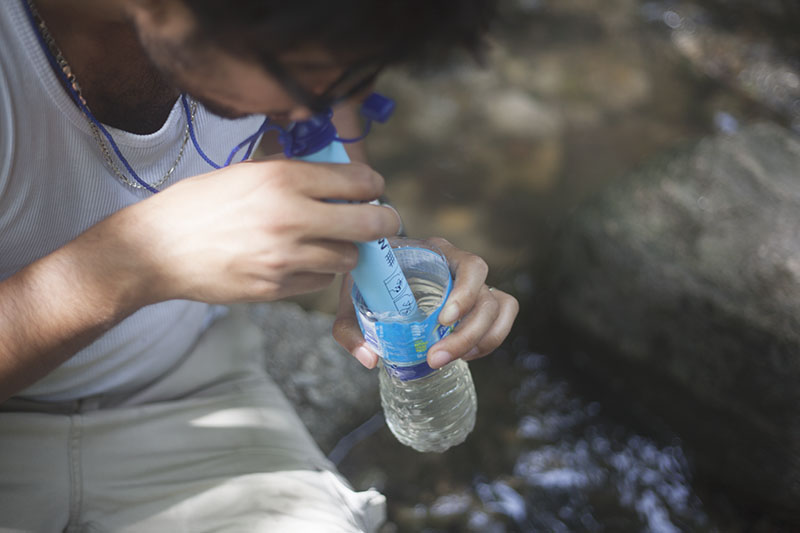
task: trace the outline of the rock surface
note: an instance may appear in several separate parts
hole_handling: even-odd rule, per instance
[[[800,377],[800,137],[775,125],[762,124],[745,128],[735,135],[714,137],[652,165],[613,186],[574,213],[558,239],[549,274],[558,324],[564,328],[573,355],[591,346],[592,357],[576,355],[576,363],[632,401],[645,403],[682,435],[705,465],[707,476],[732,489],[751,504],[800,519]]]
[[[647,2],[641,10],[647,19],[662,22],[669,29],[670,38],[676,49],[691,65],[705,76],[731,88],[775,112],[776,116],[783,117],[794,130],[800,132],[800,64],[797,59],[800,49],[800,41],[797,37],[797,22],[800,18],[800,4],[791,0],[777,0],[758,2],[751,0],[704,0],[698,4],[692,0],[680,0],[676,2]]]
[[[334,341],[331,332],[333,317],[325,313],[304,311],[298,304],[276,302],[250,305],[250,314],[254,321],[264,329],[266,337],[265,365],[271,376],[281,388],[323,451],[328,453],[341,438],[367,420],[380,409],[377,375],[363,367]]]

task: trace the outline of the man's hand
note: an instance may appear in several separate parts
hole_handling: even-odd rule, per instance
[[[365,164],[317,164],[276,160],[244,163],[183,181],[151,198],[118,213],[110,222],[123,229],[122,239],[131,244],[136,253],[132,254],[137,270],[147,274],[142,294],[145,303],[180,298],[212,302],[257,301],[272,300],[324,288],[339,274],[351,270],[356,264],[357,250],[352,241],[368,241],[396,233],[398,222],[393,210],[366,204],[330,203],[326,199],[360,202],[376,198],[383,192],[383,179]]]
[[[52,253],[36,261],[0,283],[0,402],[36,381],[142,306],[172,299],[190,299],[214,303],[271,300],[324,287],[338,274],[354,268],[358,252],[352,241],[367,241],[395,234],[400,223],[392,209],[366,204],[329,203],[323,199],[358,201],[375,199],[383,192],[383,179],[364,164],[314,164],[292,161],[264,161],[243,163],[182,181],[160,193],[113,214]]]
[[[469,360],[484,356],[495,350],[508,335],[520,306],[514,297],[502,291],[488,287],[485,283],[489,268],[484,260],[475,255],[457,248],[443,238],[433,238],[428,240],[446,255],[454,280],[453,290],[439,316],[440,324],[449,325],[461,320],[454,332],[431,347],[428,353],[428,363],[433,368],[439,368],[458,358]],[[367,368],[374,368],[379,358],[367,345],[360,331],[350,297],[352,279],[348,276],[343,280],[337,317],[333,327],[334,338]]]

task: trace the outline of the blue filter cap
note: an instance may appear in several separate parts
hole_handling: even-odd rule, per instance
[[[362,116],[369,120],[384,123],[388,120],[393,113],[395,108],[395,102],[391,99],[384,96],[378,93],[371,93],[362,104],[360,112]]]
[[[281,139],[284,149],[285,155],[290,158],[295,157],[301,157],[315,153],[330,145],[336,138],[337,132],[331,120],[333,115],[332,109],[316,115],[307,120],[294,123],[289,130],[287,138]]]

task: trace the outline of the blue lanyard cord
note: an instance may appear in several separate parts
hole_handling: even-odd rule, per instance
[[[363,132],[361,135],[354,138],[341,138],[337,136],[333,140],[346,144],[358,142],[366,138],[371,129],[372,121],[373,120],[367,119],[363,127]]]
[[[210,166],[215,169],[218,169],[229,166],[236,155],[245,145],[249,146],[241,161],[247,160],[251,154],[261,136],[267,131],[274,129],[283,130],[279,126],[270,124],[268,116],[255,133],[248,137],[240,143],[231,151],[224,164],[221,165],[214,162],[203,150],[200,146],[191,120],[188,121],[188,125],[190,137],[195,148],[198,153],[205,161]],[[188,100],[185,94],[181,94],[181,101],[187,117],[190,117],[190,112]]]
[[[36,24],[35,18],[26,0],[21,0],[22,5],[40,46],[52,68],[64,83],[70,96],[86,117],[103,135],[120,161],[136,182],[151,193],[159,193],[157,189],[141,179],[124,156],[110,133],[101,122],[97,120],[82,100],[49,48]],[[236,154],[246,145],[249,145],[242,160],[243,161],[249,158],[258,141],[263,133],[272,128],[279,129],[279,127],[270,125],[267,117],[257,131],[234,148],[226,160],[225,165],[219,165],[215,163],[204,153],[200,147],[195,134],[192,122],[191,114],[186,95],[181,93],[181,98],[185,113],[191,139],[199,155],[213,168],[217,169],[230,165]]]

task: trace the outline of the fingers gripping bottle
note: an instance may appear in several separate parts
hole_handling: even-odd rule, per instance
[[[368,344],[382,359],[379,381],[382,406],[388,426],[400,442],[422,452],[442,452],[464,441],[474,427],[477,403],[473,381],[467,364],[459,359],[437,370],[428,367],[426,359],[428,348],[452,331],[453,327],[438,324],[438,316],[452,288],[452,280],[447,262],[442,252],[420,241],[405,239],[390,244],[386,238],[374,242],[358,243],[359,259],[356,268],[351,272],[354,282],[352,296],[360,327]],[[328,112],[291,125],[288,131],[280,134],[286,157],[315,162],[349,163],[349,159],[342,143],[353,141],[339,139],[331,120],[332,113]],[[372,119],[383,123],[393,111],[394,102],[374,93],[363,103],[362,113],[367,119],[367,130]]]

